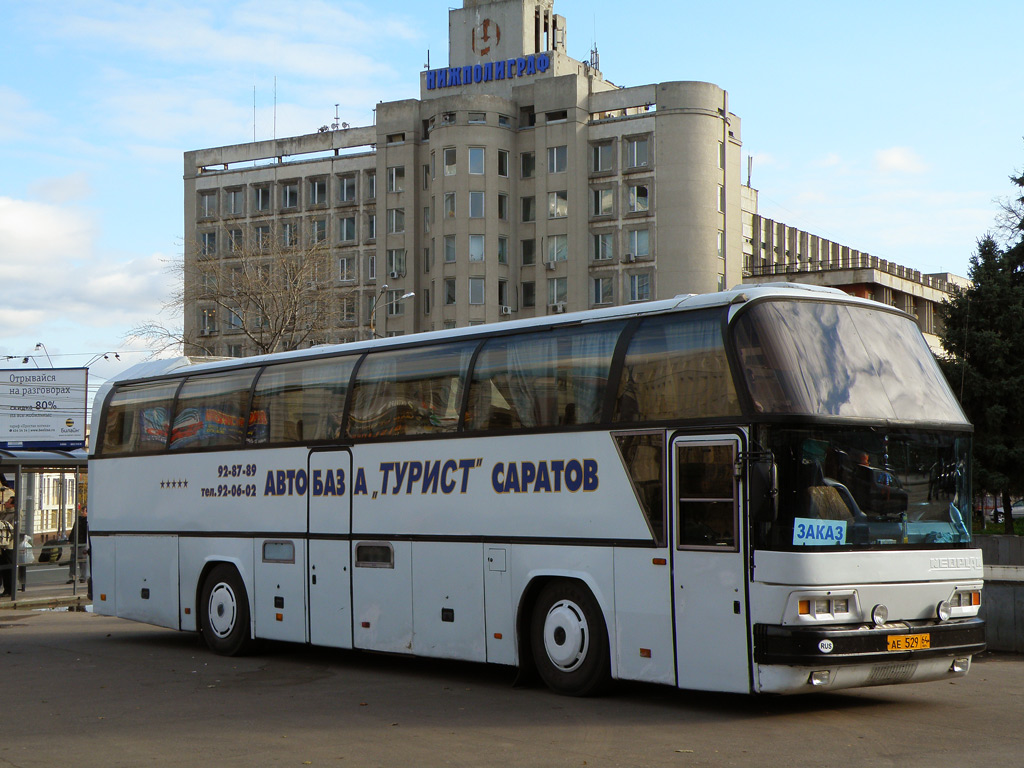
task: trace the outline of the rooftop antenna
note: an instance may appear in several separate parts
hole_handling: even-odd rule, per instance
[[[424,66],[425,69],[428,70],[430,69],[430,51],[428,47],[427,54],[427,60],[425,65]]]
[[[273,122],[273,139],[276,140],[276,120],[277,98],[277,79],[275,75],[274,80],[274,99]]]
[[[751,183],[752,169],[753,159],[752,155],[748,155],[747,182],[747,188],[751,187]]]
[[[332,130],[338,130],[340,126],[339,103],[336,103],[335,117],[334,121],[332,125]]]

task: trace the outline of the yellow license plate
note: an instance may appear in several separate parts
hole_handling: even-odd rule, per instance
[[[923,633],[921,634],[895,635],[887,635],[887,651],[909,651],[926,649],[930,648],[930,633]]]

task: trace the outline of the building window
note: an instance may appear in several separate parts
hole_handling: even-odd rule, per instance
[[[608,189],[596,189],[592,190],[593,206],[592,214],[595,216],[609,216],[614,214],[614,190],[610,188]]]
[[[376,216],[373,212],[367,215],[367,239],[375,239],[376,235]]]
[[[444,176],[451,176],[456,174],[457,168],[456,159],[457,161],[456,149],[453,147],[443,149],[443,156]]]
[[[357,315],[356,298],[352,296],[341,297],[339,304],[339,319],[341,323],[346,324],[355,323]]]
[[[268,211],[271,207],[271,192],[269,187],[257,187],[255,190],[255,206],[257,211]]]
[[[645,257],[650,254],[649,239],[649,230],[645,229],[639,229],[628,231],[628,249],[627,253],[637,257]]]
[[[227,345],[227,357],[244,357],[243,345],[239,343],[232,343]]]
[[[404,225],[404,208],[396,208],[387,210],[388,220],[388,234],[394,234],[405,232]]]
[[[507,128],[511,128],[512,117],[505,115],[498,114],[498,123],[499,127]]]
[[[592,280],[593,293],[592,294],[592,303],[598,305],[613,304],[613,282],[611,277],[599,277]]]
[[[314,244],[324,242],[327,238],[327,219],[318,219],[312,221],[312,226],[311,237]]]
[[[497,255],[499,264],[508,264],[508,245],[509,239],[505,236],[498,236],[498,248]]]
[[[445,235],[444,240],[444,261],[447,263],[454,263],[456,260],[456,235]]]
[[[215,217],[217,214],[217,197],[216,192],[205,192],[200,194],[199,199],[199,213],[200,217],[205,218]]]
[[[548,219],[563,218],[568,217],[567,191],[548,192]]]
[[[724,213],[726,208],[726,204],[725,189],[723,185],[718,185],[718,211]]]
[[[485,151],[483,147],[469,147],[469,173],[473,175],[481,175],[485,173]]]
[[[534,196],[528,196],[521,198],[521,218],[522,222],[532,222],[536,220],[536,201]]]
[[[485,124],[487,121],[485,112],[469,112],[468,117],[468,123],[473,124]]]
[[[447,218],[453,218],[456,214],[456,192],[446,192],[443,199],[444,209],[444,216]]]
[[[609,232],[605,233],[598,233],[593,235],[593,256],[595,260],[610,260],[614,258],[614,233]]]
[[[387,313],[390,316],[399,316],[404,314],[404,306],[405,302],[402,298],[404,291],[400,290],[389,290],[386,295]]]
[[[232,253],[238,253],[244,249],[244,237],[242,229],[232,229],[228,231],[228,242],[229,248]]]
[[[281,208],[286,209],[297,208],[299,203],[299,187],[297,182],[287,182],[281,185]]]
[[[631,212],[649,212],[649,193],[647,185],[632,185],[628,187],[628,210]]]
[[[567,110],[558,110],[556,111],[552,111],[545,113],[545,122],[548,124],[561,122],[565,122],[567,119]]]
[[[472,305],[483,305],[485,302],[485,279],[482,277],[469,277],[469,303]]]
[[[423,190],[429,190],[431,178],[430,167],[429,163],[422,166],[422,186]]]
[[[324,205],[327,201],[327,183],[326,179],[312,179],[309,183],[309,205]]]
[[[201,335],[207,335],[211,333],[216,333],[217,329],[216,320],[216,310],[212,308],[202,308],[199,312],[199,330]]]
[[[353,257],[347,256],[342,256],[337,259],[338,271],[338,278],[339,282],[350,282],[355,280],[355,261]]]
[[[498,219],[504,221],[508,221],[509,217],[509,196],[503,193],[499,193],[497,198],[498,208]]]
[[[548,305],[563,304],[567,301],[567,277],[557,277],[547,279],[548,293]]]
[[[548,157],[548,173],[558,173],[565,172],[567,167],[567,145],[561,145],[559,146],[549,147],[547,151]]]
[[[484,207],[485,193],[481,191],[472,191],[469,193],[470,207],[469,214],[470,218],[484,218]]]
[[[339,177],[339,202],[346,203],[356,201],[357,197],[356,186],[356,179],[355,175],[345,175]]]
[[[446,278],[444,282],[444,287],[445,291],[444,300],[445,305],[456,305],[456,280],[453,278]]]
[[[591,161],[592,167],[592,171],[596,173],[612,171],[614,158],[613,146],[612,142],[603,142],[591,146],[592,156]]]
[[[499,149],[497,152],[497,172],[500,177],[509,177],[509,154],[508,150]]]
[[[726,160],[725,146],[724,142],[720,141],[718,142],[719,154],[719,168],[724,170],[725,166],[725,158]]]
[[[536,158],[535,153],[531,152],[526,152],[521,154],[521,177],[524,179],[533,178],[535,174]]]
[[[299,243],[299,224],[296,222],[287,222],[282,225],[281,231],[282,237],[282,245],[287,248],[296,247]]]
[[[213,256],[217,254],[216,232],[204,232],[200,233],[199,241],[200,249],[200,254],[204,256]]]
[[[626,147],[626,164],[627,168],[647,167],[649,163],[648,148],[648,138],[645,137],[625,139]]]
[[[521,247],[522,265],[527,266],[534,265],[536,258],[536,240],[531,238],[532,239],[525,239],[521,241]]]
[[[442,112],[441,123],[443,125],[454,125],[456,122],[456,112]]]
[[[567,246],[567,235],[552,235],[547,238],[548,251],[547,256],[547,261],[551,262],[566,261],[568,249]]]
[[[265,250],[271,247],[271,230],[269,226],[265,225],[262,225],[255,228],[255,244],[257,249],[261,251]]]
[[[477,234],[469,236],[469,260],[472,262],[480,262],[484,261],[485,255],[485,236]]]
[[[389,276],[403,276],[406,271],[406,254],[405,249],[388,249],[386,253],[386,266]]]
[[[404,166],[396,166],[387,169],[387,190],[390,194],[404,191],[404,183],[405,175]]]
[[[244,189],[232,189],[226,191],[228,212],[229,215],[239,215],[244,213]]]
[[[536,303],[536,286],[534,282],[522,282],[522,305],[525,307],[534,307]]]
[[[237,308],[229,308],[226,313],[227,317],[226,322],[226,330],[231,331],[237,331],[243,329],[243,324],[241,316]]]
[[[508,290],[508,280],[498,279],[498,302],[499,306],[506,307],[510,306]]]
[[[629,274],[630,296],[630,301],[645,301],[650,299],[650,273]]]
[[[376,195],[376,177],[375,172],[369,171],[366,174],[366,199],[371,200],[375,199]]]

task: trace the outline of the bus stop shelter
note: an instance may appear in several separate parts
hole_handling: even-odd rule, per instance
[[[27,569],[40,561],[79,560],[81,555],[78,541],[68,541],[81,507],[84,503],[87,480],[87,454],[85,450],[61,451],[14,451],[0,449],[0,568],[0,575],[8,590],[6,599],[14,600],[18,591],[26,590]]]

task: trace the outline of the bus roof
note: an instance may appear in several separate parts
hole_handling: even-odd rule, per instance
[[[326,344],[299,350],[258,355],[242,358],[203,358],[198,363],[196,358],[180,357],[149,361],[130,367],[108,381],[103,390],[116,383],[166,376],[186,368],[188,374],[262,365],[271,362],[323,356],[338,352],[357,353],[368,350],[471,338],[543,327],[554,327],[655,314],[681,309],[693,310],[734,305],[739,306],[756,299],[771,298],[816,298],[862,304],[894,311],[892,307],[851,296],[838,289],[800,284],[779,282],[756,285],[741,285],[727,291],[705,294],[682,294],[673,298],[555,315],[548,315],[485,325],[425,332],[383,339],[372,339],[336,344]],[[100,402],[105,390],[97,394],[96,402]]]

